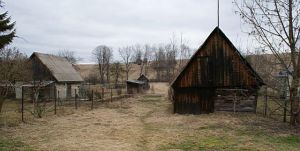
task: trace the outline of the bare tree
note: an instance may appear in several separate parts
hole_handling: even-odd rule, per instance
[[[299,43],[300,33],[300,0],[245,0],[241,1],[237,0],[234,0],[234,5],[235,3],[237,9],[237,13],[241,16],[242,20],[251,27],[248,32],[251,35],[255,38],[263,52],[272,52],[283,68],[287,70],[293,69],[291,82],[290,89],[291,113],[291,119],[290,121],[291,125],[296,125],[300,123],[300,105],[297,96],[299,96],[298,87],[300,75],[300,59],[299,46],[295,45]],[[290,59],[290,62],[285,62],[283,58],[287,58],[286,55],[288,55]]]
[[[159,48],[155,51],[154,55],[154,59],[152,64],[152,68],[156,71],[156,80],[161,81],[164,73],[164,71],[166,67],[166,56],[165,51],[163,46],[159,46]]]
[[[166,58],[165,63],[166,61],[166,65],[165,67],[167,80],[169,81],[173,78],[175,71],[177,62],[176,58],[177,52],[178,49],[176,44],[171,43],[165,46],[165,52]]]
[[[119,54],[122,60],[125,65],[126,79],[127,81],[129,77],[129,72],[132,67],[133,63],[133,58],[134,60],[133,54],[133,50],[134,52],[133,46],[126,46],[128,47],[119,48]]]
[[[142,75],[145,67],[147,65],[150,53],[151,48],[150,47],[150,46],[146,44],[146,46],[145,44],[143,48],[142,46],[138,44],[134,46],[134,55],[133,53],[134,60],[137,65],[139,65],[140,70],[139,75]]]
[[[141,65],[142,64],[142,60],[143,52],[141,45],[137,44],[131,48],[133,48],[133,59],[135,64]]]
[[[118,84],[121,77],[124,71],[124,70],[120,62],[118,61],[117,61],[113,63],[111,69],[112,74],[114,78],[114,83],[116,87],[117,85]]]
[[[1,107],[11,88],[14,88],[15,84],[15,82],[20,81],[26,81],[30,80],[31,74],[30,66],[27,62],[27,56],[22,53],[16,48],[6,48],[4,49],[0,49],[0,82],[4,82],[2,83],[6,85],[0,90],[0,110],[1,112]]]
[[[110,80],[110,65],[112,61],[113,57],[112,49],[110,48],[111,49],[107,49],[107,50],[104,55],[105,55],[105,63],[106,75],[106,79],[109,84]]]
[[[112,57],[112,52],[111,48],[108,47],[104,45],[101,45],[97,47],[93,50],[93,55],[95,58],[97,62],[99,71],[101,85],[105,83],[105,76],[106,74],[106,79],[108,83],[109,81],[109,74],[110,64]]]
[[[185,63],[186,63],[187,59],[189,59],[190,58],[192,54],[192,50],[188,45],[186,40],[184,39],[182,33],[180,37],[179,53],[179,59],[178,70],[179,72]]]
[[[148,72],[147,71],[148,68],[147,68],[149,60],[150,60],[151,50],[151,49],[150,45],[146,44],[144,46],[143,56],[142,63],[140,67],[140,75],[144,74],[143,73],[143,71],[144,69],[144,73],[146,76]]]
[[[75,52],[73,51],[68,50],[64,49],[66,50],[61,50],[58,52],[58,56],[65,58],[67,61],[74,65],[75,64],[82,59],[80,58],[75,56]]]

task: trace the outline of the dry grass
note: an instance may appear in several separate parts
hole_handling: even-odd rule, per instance
[[[18,140],[36,150],[123,150],[224,150],[285,150],[294,151],[299,150],[300,146],[300,130],[290,128],[289,126],[282,123],[260,117],[253,114],[235,114],[223,112],[201,115],[182,115],[172,114],[172,110],[171,103],[166,99],[165,95],[159,94],[145,94],[145,95],[129,98],[99,106],[96,110],[90,111],[77,111],[73,114],[65,116],[51,116],[37,120],[29,124],[22,124],[19,126],[0,129],[0,133],[8,138]],[[167,85],[159,83],[156,88],[162,88]]]

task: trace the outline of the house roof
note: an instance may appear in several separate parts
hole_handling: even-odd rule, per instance
[[[214,34],[216,33],[227,41],[227,42],[234,50],[238,55],[243,63],[246,65],[249,70],[250,74],[255,77],[256,81],[258,85],[264,85],[264,83],[260,76],[257,73],[251,66],[248,62],[240,53],[237,49],[223,32],[219,27],[216,27],[211,33],[205,41],[199,48],[192,56],[191,58],[185,65],[181,70],[178,75],[174,78],[170,85],[173,86],[174,84],[177,80],[183,73],[192,61],[196,56],[197,53],[203,49],[204,45],[206,45],[209,39],[211,39]]]
[[[31,58],[36,57],[50,72],[57,82],[82,82],[83,80],[79,73],[75,70],[72,64],[68,62],[65,58],[53,55],[35,52],[31,55],[30,59],[33,59]]]
[[[41,87],[45,87],[49,85],[54,83],[54,81],[32,81],[29,83],[21,85],[23,87],[35,87],[36,86]]]

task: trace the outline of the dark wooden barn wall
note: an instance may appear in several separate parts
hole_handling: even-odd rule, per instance
[[[129,83],[127,83],[127,93],[130,94],[134,94],[139,93],[143,91],[142,88],[143,85],[139,84]]]
[[[218,35],[218,32],[214,32],[195,55],[194,55],[189,63],[172,85],[173,93],[172,97],[174,108],[174,112],[183,114],[188,113],[197,114],[214,112],[215,108],[218,110],[223,110],[223,105],[227,105],[232,106],[234,101],[230,100],[220,100],[216,91],[219,89],[247,89],[247,93],[252,94],[256,92],[260,84],[256,78],[256,76],[239,54],[234,47],[228,40],[227,38]],[[256,100],[246,99],[245,101],[241,100],[237,107],[242,110],[246,109],[250,111],[255,111],[256,104]],[[253,108],[247,108],[248,105]]]
[[[214,37],[207,41],[206,45],[199,51],[190,63],[188,67],[184,71],[184,72],[174,84],[175,87],[234,87],[253,86],[257,85],[256,80],[250,72],[248,68],[241,60],[238,53],[235,52],[232,48],[223,38],[219,38],[218,42],[219,46],[217,51],[215,44],[217,40],[217,37],[215,33]]]
[[[212,101],[214,97],[215,93],[216,92],[212,89],[208,89],[190,88],[181,88],[173,90],[175,91],[174,96],[175,100],[181,100],[179,101],[174,101],[174,112],[177,113],[183,114],[190,113],[195,114],[208,113],[212,113],[214,110],[214,102]],[[176,92],[180,92],[181,93],[176,93]]]

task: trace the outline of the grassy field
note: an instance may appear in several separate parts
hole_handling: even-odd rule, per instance
[[[300,130],[291,128],[286,124],[279,122],[253,114],[236,114],[225,112],[219,112],[211,114],[199,115],[183,115],[173,114],[171,104],[166,98],[163,83],[159,86],[156,86],[156,94],[147,94],[131,98],[127,98],[110,103],[103,104],[96,109],[91,111],[76,111],[72,114],[61,116],[50,116],[17,126],[2,128],[0,130],[0,150],[110,150],[159,150],[163,151],[174,150],[259,150],[298,151],[300,147]]]

